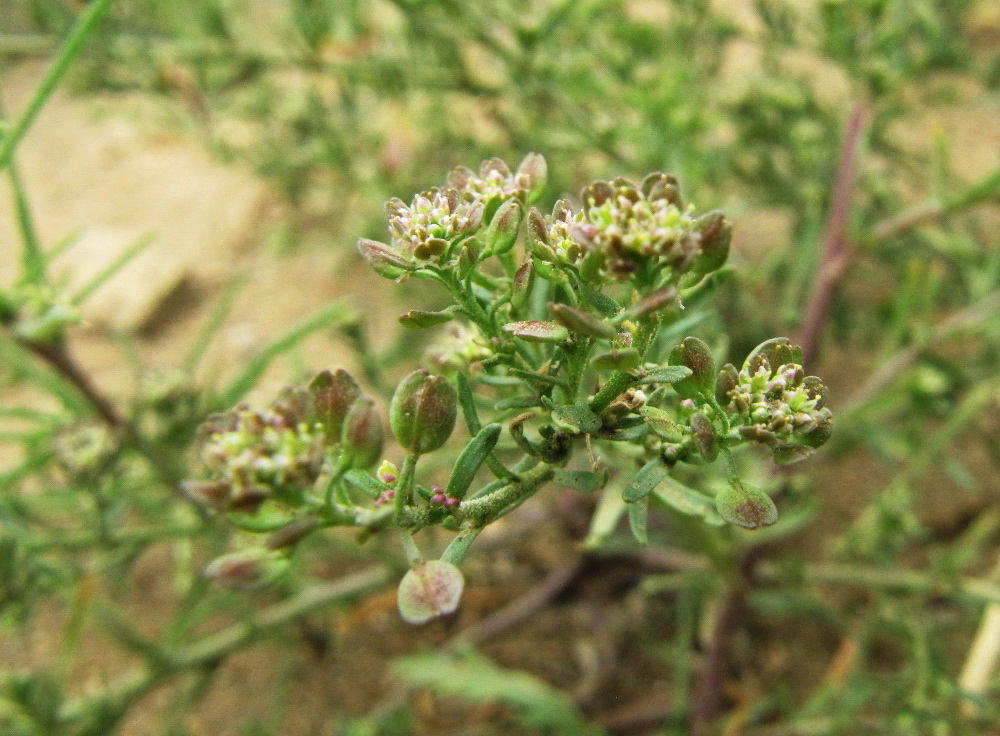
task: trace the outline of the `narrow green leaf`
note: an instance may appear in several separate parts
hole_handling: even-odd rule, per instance
[[[595,736],[600,731],[589,725],[568,696],[529,673],[501,668],[481,655],[469,653],[460,659],[444,654],[430,652],[405,657],[395,661],[393,667],[395,674],[412,686],[428,688],[443,695],[460,698],[472,703],[503,703],[513,708],[523,726],[557,736]]]
[[[218,399],[218,405],[224,407],[232,406],[249,391],[274,359],[286,352],[313,333],[323,328],[348,321],[354,315],[354,310],[346,302],[333,302],[313,314],[265,347],[249,360],[245,367],[229,385]]]
[[[653,490],[653,496],[665,505],[683,514],[702,517],[709,524],[713,526],[723,526],[725,522],[718,512],[713,499],[681,483],[672,477],[667,477],[666,483]]]
[[[614,532],[626,510],[627,505],[623,499],[620,491],[614,486],[608,486],[603,491],[597,506],[591,518],[591,523],[587,536],[583,542],[586,549],[598,549],[610,535]]]
[[[585,404],[565,405],[553,407],[551,414],[554,424],[559,428],[574,434],[584,434],[596,432],[601,426],[601,419]]]
[[[456,375],[456,379],[457,393],[459,405],[470,436],[475,436],[481,430],[481,425],[475,405],[474,398],[468,377],[463,372],[459,371]]]
[[[213,307],[204,325],[199,331],[183,363],[185,371],[192,374],[206,353],[209,345],[230,313],[240,291],[246,284],[248,280],[247,274],[243,273],[232,277],[226,285],[222,294]]]
[[[641,545],[648,545],[648,497],[644,497],[636,502],[627,504],[627,510],[630,528],[633,535],[637,542]]]
[[[155,237],[151,234],[146,234],[137,239],[101,270],[84,285],[70,298],[69,303],[74,306],[79,306],[102,286],[106,282],[155,241]]]
[[[686,379],[692,375],[691,369],[686,366],[674,365],[660,366],[649,370],[639,379],[640,383],[666,383],[671,384]]]
[[[373,499],[379,498],[389,488],[376,478],[372,476],[369,471],[357,468],[344,472],[343,479]]]
[[[560,469],[555,471],[552,482],[560,486],[584,492],[591,493],[601,490],[606,484],[609,476],[607,470],[600,472]]]
[[[470,441],[460,453],[448,482],[446,490],[446,496],[460,499],[464,498],[477,472],[497,443],[502,429],[502,425],[494,423],[484,426]]]
[[[665,463],[659,458],[655,458],[643,466],[629,482],[623,491],[622,496],[626,503],[634,503],[644,498],[659,485],[661,481],[668,476],[669,470]]]

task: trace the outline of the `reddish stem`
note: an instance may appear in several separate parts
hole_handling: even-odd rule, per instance
[[[23,344],[34,353],[48,363],[62,376],[72,384],[85,396],[109,427],[117,430],[123,426],[124,420],[112,404],[95,386],[70,355],[65,345],[60,342],[55,344],[27,341]]]
[[[805,362],[809,362],[815,354],[822,328],[827,316],[834,293],[850,262],[852,254],[848,241],[848,231],[852,192],[854,184],[858,147],[867,117],[867,109],[862,105],[857,105],[852,111],[842,145],[835,185],[824,236],[820,263],[816,273],[804,322],[797,342],[801,346]]]

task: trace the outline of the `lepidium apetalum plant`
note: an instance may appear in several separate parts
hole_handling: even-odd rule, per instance
[[[765,446],[779,464],[805,459],[832,435],[823,381],[804,372],[801,351],[784,337],[767,340],[741,362],[718,367],[707,342],[693,335],[675,343],[660,336],[684,315],[685,301],[709,289],[728,256],[732,225],[720,211],[702,213],[683,200],[676,178],[655,171],[636,183],[625,178],[594,182],[583,189],[577,203],[561,198],[547,215],[534,205],[544,191],[547,170],[543,156],[530,153],[513,172],[501,159],[486,160],[477,171],[456,167],[442,186],[387,203],[389,242],[360,239],[358,251],[380,275],[398,282],[425,280],[447,293],[453,304],[438,311],[410,310],[399,321],[414,330],[449,326],[428,357],[440,372],[418,369],[398,383],[388,408],[389,425],[399,451],[385,458],[382,424],[375,404],[346,371],[325,371],[262,411],[243,406],[207,419],[199,446],[208,476],[186,483],[187,493],[248,531],[269,534],[265,543],[215,559],[206,572],[220,584],[241,589],[257,589],[281,576],[298,541],[325,527],[360,526],[364,536],[392,529],[400,537],[411,567],[399,586],[399,611],[407,621],[418,624],[457,609],[464,581],[458,566],[480,532],[548,485],[594,492],[616,479],[633,534],[645,543],[649,503],[709,526],[764,527],[777,521],[777,508],[767,493],[743,479],[733,452],[746,445]],[[452,471],[439,485],[424,477],[422,458],[448,452],[459,413],[471,438],[458,452],[443,459]],[[705,465],[723,461],[727,480],[720,489],[689,487],[672,472],[680,465]],[[437,559],[426,559],[418,544],[418,533],[435,525],[457,533]]]

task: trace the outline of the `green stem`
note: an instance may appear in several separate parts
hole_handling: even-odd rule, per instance
[[[0,168],[7,167],[18,144],[26,133],[68,69],[70,64],[94,29],[99,19],[109,8],[113,0],[96,0],[84,13],[60,48],[55,60],[39,84],[33,97],[17,121],[0,140]]]
[[[477,526],[462,530],[451,542],[441,555],[440,560],[456,565],[460,564],[468,552],[471,546],[482,530],[482,526]]]
[[[8,169],[8,176],[13,194],[17,218],[23,244],[22,259],[22,282],[32,284],[44,283],[46,259],[41,249],[32,217],[25,188],[17,166],[12,157]],[[0,127],[6,122],[3,109],[0,104]]]
[[[402,543],[407,560],[411,566],[424,559],[423,555],[417,546],[411,530],[407,529],[400,529]]]
[[[406,509],[412,502],[412,494],[414,485],[416,464],[419,456],[415,453],[409,453],[405,458],[401,469],[399,478],[396,486],[394,500],[395,515],[398,520],[402,518]]]
[[[575,404],[579,393],[593,340],[589,339],[580,339],[572,342],[564,351],[567,361],[567,386],[563,389],[566,402],[570,404]]]
[[[487,337],[500,337],[488,315],[476,297],[460,283],[451,272],[440,272],[441,279],[461,309],[480,329]]]
[[[458,518],[483,525],[498,518],[511,507],[522,502],[532,495],[550,480],[554,475],[556,468],[548,464],[542,464],[521,474],[518,480],[508,483],[496,491],[464,502],[459,507],[457,512]]]
[[[596,413],[600,413],[616,398],[629,387],[635,383],[635,377],[629,371],[616,371],[606,382],[591,401],[590,408]],[[634,346],[644,358],[647,351],[660,326],[660,318],[651,318],[642,322],[633,342]]]

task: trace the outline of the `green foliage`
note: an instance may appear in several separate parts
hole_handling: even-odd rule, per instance
[[[472,703],[503,703],[514,709],[516,721],[528,728],[541,728],[550,734],[599,734],[603,731],[587,724],[584,717],[565,694],[553,689],[541,680],[521,671],[502,668],[481,655],[470,651],[460,656],[454,656],[425,653],[398,659],[393,664],[394,671],[411,685],[428,688],[440,694],[459,698]]]
[[[556,614],[560,636],[580,636],[580,665],[637,640],[603,684],[642,704],[654,696],[670,704],[655,727],[670,733],[983,733],[998,716],[996,664],[998,519],[990,490],[1000,465],[995,416],[1000,348],[1000,249],[994,247],[1000,168],[964,150],[951,119],[996,107],[997,53],[988,45],[990,2],[859,0],[734,4],[584,0],[532,2],[98,0],[88,3],[0,0],[2,62],[43,52],[53,61],[23,109],[0,125],[0,170],[10,187],[21,250],[0,284],[0,633],[12,655],[0,674],[0,732],[15,734],[113,734],[157,687],[172,693],[162,733],[184,733],[230,657],[266,635],[285,646],[289,660],[269,691],[248,685],[267,714],[230,725],[257,734],[284,732],[301,638],[350,626],[380,620],[355,599],[405,578],[395,546],[401,542],[411,568],[477,561],[477,536],[495,521],[493,549],[517,523],[510,514],[538,493],[547,533],[573,526],[564,556],[585,536],[575,509],[591,511],[584,569],[599,590],[608,567],[641,585],[605,600],[571,585],[542,612],[536,560],[511,541],[500,558],[517,572],[516,606],[484,611],[489,574],[475,567],[454,625],[473,638],[526,610]],[[91,295],[151,241],[142,237],[73,293],[51,274],[53,258],[66,246],[39,238],[16,153],[56,86],[68,77],[78,90],[147,91],[162,98],[174,124],[224,158],[250,164],[281,193],[302,242],[360,242],[359,253],[409,302],[398,321],[411,331],[367,342],[357,310],[342,302],[319,306],[217,386],[197,372],[241,284],[236,278],[176,366],[156,366],[123,338],[136,386],[105,395],[75,360],[73,347]],[[526,656],[507,670],[480,655],[422,652],[395,662],[401,689],[384,692],[363,678],[343,686],[325,720],[348,733],[412,733],[426,715],[406,696],[421,688],[441,702],[503,703],[519,728],[547,733],[599,733],[606,705],[571,678],[551,677]],[[339,327],[357,351],[358,380],[301,361],[318,378],[261,409],[237,404],[307,336]],[[400,408],[390,426],[404,447],[384,446],[382,424],[393,381],[422,364],[438,390],[444,420]],[[365,647],[389,658],[430,641],[408,630],[402,643],[366,630]],[[452,610],[460,572],[437,598],[428,580],[417,586],[428,618]],[[131,659],[122,678],[91,671],[93,646]],[[16,643],[46,630],[48,647],[19,657]],[[424,190],[457,161],[480,161],[482,170],[455,169],[437,190]],[[370,570],[326,582],[360,557],[374,561]],[[135,615],[135,599],[148,597],[163,610]],[[818,458],[777,472],[773,464],[801,460],[823,444]],[[632,636],[644,616],[658,616],[646,638]],[[143,565],[163,556],[152,584]]]

